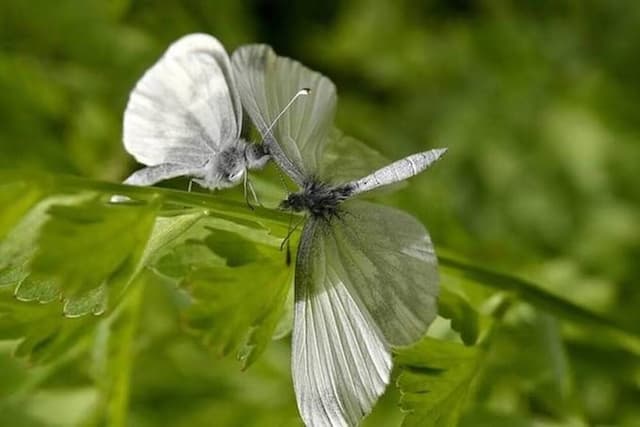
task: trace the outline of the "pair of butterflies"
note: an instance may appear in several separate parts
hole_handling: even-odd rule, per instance
[[[362,178],[344,183],[332,183],[323,153],[333,124],[337,95],[332,81],[291,59],[277,56],[267,45],[242,46],[229,58],[221,44],[211,36],[196,33],[179,39],[140,80],[131,95],[124,117],[124,143],[127,150],[147,168],[136,172],[125,182],[143,186],[185,174],[206,188],[223,188],[237,184],[249,169],[262,167],[271,158],[299,187],[298,192],[290,194],[281,206],[307,215],[296,257],[292,373],[298,408],[306,426],[355,426],[370,410],[389,382],[392,365],[391,348],[413,344],[422,337],[435,317],[438,288],[437,259],[427,231],[414,217],[395,209],[352,199],[356,195],[406,179],[424,170],[445,153],[445,149],[432,150],[406,157]],[[252,144],[240,138],[243,108],[264,137],[264,144]],[[310,88],[309,95],[292,104],[300,88]]]

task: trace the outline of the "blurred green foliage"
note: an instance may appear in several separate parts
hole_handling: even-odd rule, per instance
[[[427,148],[449,147],[445,160],[398,192],[379,194],[380,201],[409,210],[427,225],[439,251],[470,259],[478,266],[528,278],[544,287],[532,292],[497,285],[501,276],[469,276],[443,267],[443,286],[448,292],[430,335],[451,341],[481,342],[450,357],[466,359],[453,369],[437,357],[451,350],[448,343],[421,342],[426,358],[399,354],[398,361],[414,361],[399,375],[405,409],[430,398],[406,399],[411,387],[449,397],[450,390],[432,379],[464,378],[465,403],[459,393],[440,405],[448,409],[439,426],[459,417],[463,426],[525,426],[640,425],[640,350],[631,335],[640,335],[640,188],[638,177],[640,161],[640,3],[635,1],[584,0],[438,0],[292,2],[258,1],[29,0],[0,2],[0,170],[18,169],[25,180],[44,171],[118,182],[136,166],[120,143],[121,118],[130,88],[172,40],[188,32],[205,31],[221,39],[230,52],[242,43],[265,42],[332,78],[340,91],[337,126],[393,159]],[[287,219],[263,212],[253,215],[239,204],[210,202],[210,217],[179,215],[143,191],[148,203],[134,208],[157,216],[149,246],[142,254],[133,232],[150,233],[130,207],[117,216],[103,216],[106,208],[95,199],[116,188],[88,188],[58,181],[35,185],[17,179],[0,187],[0,425],[31,426],[111,425],[150,426],[254,426],[299,425],[289,372],[288,340],[268,342],[272,334],[287,334],[287,321],[276,322],[291,301],[276,282],[261,284],[254,295],[248,278],[216,290],[201,285],[215,276],[253,277],[258,267],[278,276],[287,273],[276,236],[284,236]],[[47,246],[47,238],[67,233],[68,220],[93,227],[103,217],[101,245],[111,241],[114,258],[81,265],[73,262],[74,248]],[[403,418],[397,407],[398,391],[391,387],[367,422],[370,426],[397,425]],[[596,327],[564,305],[552,305],[556,295],[605,319],[629,337]],[[213,230],[242,234],[249,241],[240,255],[209,236]],[[134,277],[126,292],[97,293],[85,284]],[[74,282],[43,284],[40,276],[62,262]],[[36,286],[11,287],[28,273],[25,265],[36,256]],[[117,310],[101,315],[64,319],[60,313],[102,312],[105,299]],[[254,364],[241,373],[241,364],[219,354],[232,351]],[[46,223],[37,253],[33,242],[53,204],[54,220]],[[221,291],[247,310],[236,312],[221,304]],[[124,241],[112,235],[129,221],[131,234]],[[149,269],[137,273],[131,260],[141,260]],[[226,330],[214,321],[221,315],[230,320]],[[241,189],[228,190],[228,198],[241,199]],[[70,292],[63,304],[56,303],[61,291]],[[81,250],[97,253],[89,239]],[[410,417],[424,422],[419,409]],[[207,306],[192,304],[200,296]]]

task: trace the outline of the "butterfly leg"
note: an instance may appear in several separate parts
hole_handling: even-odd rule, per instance
[[[203,188],[211,188],[207,186],[207,181],[203,179],[193,178],[191,180],[192,182],[197,184]],[[189,189],[191,189],[191,185],[190,185]],[[191,182],[189,183],[191,184]]]
[[[286,249],[286,255],[285,262],[287,267],[289,267],[291,264],[292,259],[291,258],[290,242],[288,239]]]
[[[291,225],[293,216],[293,212],[291,212],[291,214],[289,224],[289,230],[286,236],[282,242],[280,246],[280,251],[282,251],[285,247],[285,245],[287,245],[287,251],[289,251],[289,241],[292,235],[301,224],[303,224],[306,219],[305,215],[297,222],[293,228],[291,228]],[[288,259],[290,258],[290,254],[287,254]]]
[[[249,199],[249,193],[248,189],[250,185],[247,172],[245,169],[245,173],[243,175],[243,186],[245,201],[248,207],[252,210],[254,210],[254,208]]]
[[[264,207],[263,206],[258,197],[253,185],[249,179],[247,181],[249,190],[256,204],[262,207]]]

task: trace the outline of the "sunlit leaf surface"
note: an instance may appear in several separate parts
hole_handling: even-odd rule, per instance
[[[464,404],[470,393],[475,378],[478,373],[481,354],[479,350],[454,343],[425,339],[413,347],[397,351],[395,359],[401,370],[397,380],[397,384],[401,392],[401,408],[408,413],[402,425],[408,427],[418,426],[425,427],[447,427],[456,426],[464,408]]]

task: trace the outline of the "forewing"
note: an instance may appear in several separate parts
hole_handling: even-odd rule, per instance
[[[304,179],[317,174],[327,135],[332,128],[336,104],[336,90],[332,82],[321,74],[313,71],[294,60],[277,56],[268,45],[247,45],[236,50],[232,57],[232,64],[243,106],[263,136],[272,156],[279,166],[299,184],[303,183]],[[267,135],[267,129],[299,90],[304,88],[312,89],[310,94],[296,100],[286,112],[277,121],[271,132]]]
[[[327,225],[319,220],[310,219],[305,226],[298,252],[295,280],[295,305],[293,339],[293,381],[300,414],[308,427],[325,426],[355,426],[367,414],[388,383],[391,367],[391,356],[381,331],[375,324],[366,309],[359,304],[345,284],[345,273],[343,264],[334,262],[333,245]]]
[[[367,312],[382,332],[387,342],[393,346],[409,345],[420,339],[437,314],[436,300],[439,287],[436,255],[427,231],[414,217],[396,209],[366,202],[351,200],[344,203],[339,217],[331,220],[330,237],[325,238],[327,247],[326,264],[340,270],[342,282],[362,310]]]
[[[228,56],[222,45],[213,37],[203,34],[192,34],[183,37],[171,45],[165,53],[140,79],[131,93],[124,116],[123,132],[125,148],[141,163],[151,166],[166,163],[189,165],[201,165],[223,146],[239,138],[242,124],[242,110]]]
[[[140,186],[145,186],[152,185],[161,181],[182,176],[189,176],[200,177],[204,170],[183,165],[164,163],[156,166],[145,167],[136,171],[127,178],[123,183],[126,184]]]

